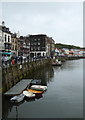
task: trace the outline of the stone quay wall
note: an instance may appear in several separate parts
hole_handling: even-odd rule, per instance
[[[5,68],[5,66],[2,70],[2,93],[6,92],[8,90],[12,87],[18,82],[27,76],[28,76],[33,72],[34,72],[39,69],[46,65],[47,65],[51,64],[51,60],[49,59],[42,59],[40,60],[28,62],[23,63],[22,65],[20,64],[10,65],[10,66]]]

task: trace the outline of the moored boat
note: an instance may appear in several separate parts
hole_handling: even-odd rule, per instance
[[[31,89],[27,89],[28,91],[33,93],[36,94],[42,94],[44,91],[35,90]]]
[[[25,90],[24,92],[23,90],[23,94],[27,97],[30,98],[34,98],[35,96],[36,95],[32,92]]]
[[[61,66],[62,65],[61,61],[60,61],[57,59],[56,59],[52,61],[52,65],[55,66]]]
[[[20,94],[20,95],[12,97],[10,100],[12,101],[10,102],[20,102],[24,99],[25,95],[24,94]]]
[[[30,88],[34,90],[45,91],[47,90],[47,86],[39,85],[32,85]]]
[[[40,85],[41,84],[41,80],[40,80],[35,79],[31,81],[30,84],[31,85]]]

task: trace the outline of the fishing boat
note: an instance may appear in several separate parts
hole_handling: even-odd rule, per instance
[[[27,97],[30,98],[34,98],[36,95],[32,92],[25,90],[24,92],[23,90],[23,94]]]
[[[20,94],[20,95],[15,96],[10,99],[12,103],[13,102],[20,102],[24,99],[25,95],[24,94]]]
[[[31,89],[28,89],[26,90],[35,94],[42,94],[44,91],[35,90]]]
[[[39,85],[32,85],[30,88],[34,90],[45,91],[47,90],[47,86]]]

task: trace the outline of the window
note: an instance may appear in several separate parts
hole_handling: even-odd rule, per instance
[[[40,45],[40,43],[37,44]]]
[[[31,50],[33,50],[33,47],[31,47]]]
[[[12,41],[14,44],[14,39]]]
[[[40,47],[38,47],[38,50],[40,50]]]
[[[36,43],[33,44],[36,45]]]
[[[6,38],[7,36],[5,34],[5,41],[6,43]]]
[[[8,36],[8,42],[10,42],[10,36]]]

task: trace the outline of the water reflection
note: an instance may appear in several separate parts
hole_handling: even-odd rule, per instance
[[[43,67],[43,69],[40,69],[31,74],[26,78],[31,79],[38,79],[39,80],[40,78],[41,81],[42,86],[43,85],[47,85],[47,83],[51,82],[52,79],[51,79],[54,75],[53,67],[51,66],[47,66],[49,67]]]

